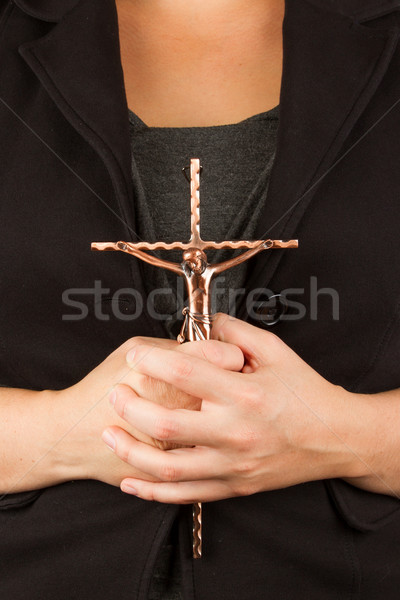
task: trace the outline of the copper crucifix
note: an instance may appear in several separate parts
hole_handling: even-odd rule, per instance
[[[191,236],[189,242],[176,242],[168,243],[160,241],[153,243],[144,242],[132,243],[122,241],[114,242],[100,242],[92,243],[92,250],[103,251],[122,251],[152,265],[172,271],[184,279],[188,296],[188,306],[183,310],[184,320],[181,331],[177,338],[179,342],[202,340],[210,338],[212,322],[211,305],[211,284],[214,277],[222,272],[246,261],[263,250],[289,248],[298,248],[298,240],[283,241],[279,240],[229,241],[218,242],[214,241],[205,241],[201,238],[200,227],[200,159],[191,159],[190,166],[191,210]],[[196,503],[193,508],[193,558],[200,558],[202,554],[202,503]],[[229,260],[212,264],[208,263],[207,256],[204,250],[211,249],[247,249],[244,253]],[[149,251],[182,249],[182,263],[176,263],[161,259],[149,253]]]

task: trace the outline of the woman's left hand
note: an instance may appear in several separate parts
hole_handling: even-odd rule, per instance
[[[241,373],[228,371],[191,354],[188,345],[185,353],[142,344],[135,347],[127,354],[128,363],[139,373],[171,384],[191,395],[202,398],[202,410],[169,409],[138,396],[127,386],[118,386],[115,407],[118,414],[137,429],[154,438],[186,446],[178,449],[164,451],[139,442],[117,426],[107,430],[115,439],[115,452],[123,460],[159,481],[153,482],[136,479],[124,479],[121,484],[122,490],[148,500],[179,504],[217,500],[291,486],[303,482],[335,477],[358,477],[364,475],[366,467],[356,442],[360,424],[360,404],[356,395],[326,381],[275,335],[225,315],[218,315],[213,326],[213,338],[240,347],[247,361]]]

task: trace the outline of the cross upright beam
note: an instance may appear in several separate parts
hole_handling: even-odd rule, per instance
[[[200,223],[200,160],[196,158],[191,160],[190,165],[190,170],[191,178],[190,182],[191,192],[191,233],[189,242],[178,241],[167,243],[169,242],[158,241],[153,243],[143,241],[129,244],[130,248],[144,251],[169,250],[174,250],[179,249],[183,251],[195,248],[202,250],[209,249],[251,249],[256,248],[264,243],[269,242],[268,249],[277,249],[298,248],[298,240],[290,240],[286,241],[280,240],[227,240],[219,242],[203,240],[201,236]],[[92,250],[105,251],[121,250],[121,247],[117,247],[116,243],[110,242],[96,242],[91,244]]]
[[[199,159],[191,159],[190,165],[191,205],[191,230],[190,245],[197,248],[204,249],[204,243],[201,238],[200,229],[200,172],[201,168]]]
[[[212,325],[211,284],[214,277],[226,270],[234,267],[248,260],[260,252],[268,249],[298,248],[298,240],[274,240],[204,241],[201,236],[200,225],[200,159],[191,159],[190,165],[191,213],[191,234],[188,242],[177,241],[169,243],[161,241],[151,243],[142,241],[136,243],[122,242],[98,242],[92,243],[92,250],[105,251],[122,251],[154,266],[169,270],[184,278],[188,295],[188,305],[183,312],[185,319],[178,339],[180,343],[210,338]],[[193,505],[193,558],[200,558],[202,554],[202,505],[199,501]],[[247,249],[237,257],[218,263],[210,264],[204,251],[209,248],[218,249]],[[157,250],[177,250],[183,250],[182,263],[176,263],[156,257],[150,252]]]

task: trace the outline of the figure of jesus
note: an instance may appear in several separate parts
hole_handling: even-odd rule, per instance
[[[210,289],[213,278],[217,275],[248,260],[263,250],[273,247],[274,243],[271,239],[260,242],[256,247],[252,248],[233,258],[219,263],[212,264],[208,262],[206,253],[199,248],[193,247],[183,251],[182,262],[178,263],[162,259],[136,248],[134,244],[122,241],[114,243],[95,243],[91,246],[95,250],[118,250],[132,255],[139,259],[156,267],[160,267],[171,271],[184,278],[188,299],[188,307],[184,312],[186,318],[178,341],[194,341],[198,339],[209,339],[211,324],[211,297]]]

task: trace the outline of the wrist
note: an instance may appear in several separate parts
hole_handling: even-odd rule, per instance
[[[374,412],[372,402],[368,401],[369,397],[349,392],[339,386],[332,384],[324,397],[323,403],[318,402],[317,408],[313,411],[317,426],[309,428],[307,448],[314,460],[313,467],[314,479],[353,478],[361,478],[372,472],[368,467],[371,462],[371,440],[368,435],[373,425]]]
[[[360,488],[370,491],[398,497],[399,493],[398,478],[399,467],[397,458],[399,449],[398,434],[400,425],[399,410],[399,398],[388,392],[375,394],[352,394],[355,398],[354,402],[358,405],[359,425],[354,434],[354,443],[357,447],[357,451],[362,460],[359,463],[359,467],[355,475],[350,474],[343,477],[347,482]]]
[[[82,433],[84,421],[84,412],[79,404],[77,395],[74,386],[65,390],[45,392],[48,409],[49,421],[52,427],[52,445],[48,452],[50,467],[54,480],[59,483],[76,479],[90,478],[85,458],[91,452],[85,452],[88,439]]]
[[[379,444],[383,442],[384,432],[380,433],[380,412],[375,395],[359,394],[347,391],[343,388],[336,387],[335,402],[331,404],[332,416],[331,422],[332,440],[332,445],[335,449],[337,460],[331,476],[348,480],[357,480],[361,481],[365,478],[378,475],[379,468],[376,462],[376,457],[379,452]]]

